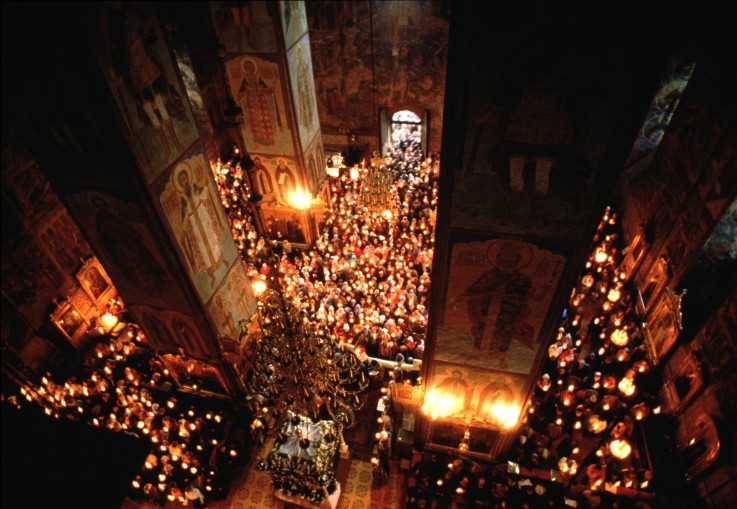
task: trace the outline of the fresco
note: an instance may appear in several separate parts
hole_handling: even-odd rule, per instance
[[[188,356],[198,359],[217,360],[217,353],[211,345],[212,342],[205,342],[192,319],[186,315],[170,309],[153,308],[148,306],[134,305],[128,307],[131,313],[142,327],[145,333],[150,337],[155,348],[160,353],[180,353],[180,349]]]
[[[251,285],[241,265],[235,264],[208,304],[207,308],[210,316],[217,329],[219,337],[228,337],[233,340],[238,340],[244,328],[243,324],[247,323],[250,317],[256,313],[256,302],[251,290]]]
[[[75,219],[87,234],[95,253],[128,306],[135,304],[145,304],[157,307],[165,300],[169,308],[188,312],[189,308],[169,269],[166,264],[152,233],[141,214],[138,205],[114,196],[94,191],[72,194],[66,198],[67,205]]]
[[[245,1],[241,2],[219,1],[212,1],[210,5],[210,12],[218,39],[228,53],[265,52],[276,52],[276,42],[274,32],[274,25],[268,11],[268,2],[262,1]]]
[[[292,0],[283,0],[279,2],[282,25],[284,31],[286,46],[288,49],[307,31],[307,21],[305,9],[305,2]]]
[[[153,181],[197,139],[198,133],[186,100],[186,95],[180,86],[152,5],[143,3],[109,2],[102,5],[100,30],[93,35],[92,46],[120,113],[121,126],[136,160],[147,182]]]
[[[29,235],[24,235],[16,242],[16,246],[12,253],[2,257],[2,291],[18,310],[21,315],[37,329],[49,321],[49,308],[54,298],[63,298],[65,290],[70,290],[73,286],[67,274],[74,270],[65,266],[66,273],[58,268],[42,245],[41,241]]]
[[[325,163],[323,160],[324,154],[321,136],[317,136],[310,147],[305,152],[306,174],[310,193],[314,196],[318,191],[322,183],[326,178]]]
[[[376,106],[392,107],[401,103],[411,103],[430,111],[431,122],[430,143],[432,150],[439,151],[443,116],[449,18],[441,2],[378,2],[358,1],[348,2],[306,1],[314,69],[317,85],[318,108],[323,134],[334,134],[352,132],[375,137],[377,121],[374,110]]]
[[[735,264],[737,260],[737,200],[734,200],[726,210],[711,234],[699,252],[696,259],[695,266],[697,270],[703,273],[715,272]]]
[[[565,258],[527,242],[508,239],[495,239],[482,242],[458,242],[453,245],[451,258],[445,309],[440,319],[434,356],[436,360],[473,366],[483,369],[496,369],[511,373],[527,374],[531,371],[540,343],[539,333],[565,263]]]
[[[674,56],[670,61],[664,77],[652,101],[644,122],[638,134],[625,166],[625,172],[630,175],[646,169],[665,132],[680,101],[682,95],[695,68],[695,62],[690,59],[684,59]]]
[[[162,208],[181,251],[184,262],[203,302],[208,301],[220,280],[222,279],[238,255],[214,187],[209,167],[200,147],[196,147],[189,156],[178,163],[166,178],[159,183],[159,187],[163,184],[163,189],[156,191]]]
[[[33,159],[25,150],[21,142],[16,146],[11,145],[17,141],[16,133],[10,132],[7,142],[3,134],[2,154],[3,176],[3,190],[11,201],[21,223],[25,226],[32,224],[44,214],[60,204],[57,196]]]
[[[311,53],[308,34],[301,39],[287,53],[288,62],[293,95],[295,99],[296,114],[298,122],[300,140],[303,147],[307,147],[317,133],[320,127],[317,108]]]
[[[452,226],[456,227],[556,239],[565,242],[577,242],[593,199],[598,167],[610,138],[619,111],[623,82],[615,77],[613,69],[597,69],[597,79],[611,78],[605,87],[586,73],[597,57],[583,52],[579,55],[562,49],[525,53],[521,50],[490,48],[493,53],[484,54],[485,48],[479,48],[476,58],[470,61],[468,118],[463,138],[463,170],[456,173],[453,192]]]
[[[92,251],[79,230],[63,207],[59,207],[47,215],[35,231],[43,247],[60,270],[65,273],[70,273],[78,269],[81,264],[80,260],[88,258],[92,255]]]
[[[683,259],[682,247],[693,243],[698,231],[704,227],[691,231],[698,219],[702,218],[706,225],[713,224],[725,209],[737,186],[737,174],[731,170],[737,160],[734,129],[729,128],[730,113],[737,103],[736,96],[708,78],[713,71],[704,64],[696,67],[682,96],[678,107],[648,168],[622,183],[622,194],[631,196],[624,213],[635,222],[646,222],[651,225],[653,239],[663,239],[671,236],[681,236],[677,242],[670,241],[670,253],[678,259]],[[674,217],[681,217],[679,226],[672,235],[671,229]],[[687,267],[673,263],[676,272],[682,272]]]
[[[466,422],[470,417],[474,424],[484,426],[504,425],[505,422],[516,422],[521,409],[526,377],[519,375],[483,369],[466,365],[441,362],[434,362],[432,368],[432,376],[427,393],[436,397],[448,397],[452,399],[447,420],[462,420]]]
[[[273,60],[267,60],[266,57],[244,56],[226,61],[226,71],[232,96],[244,111],[244,122],[239,127],[249,153],[293,154],[294,150],[288,125],[285,105],[281,87],[281,80],[277,63]]]
[[[288,205],[292,202],[292,194],[301,186],[297,178],[299,174],[294,158],[260,155],[252,155],[254,166],[251,171],[255,178],[256,184],[256,189],[262,194],[264,203]]]

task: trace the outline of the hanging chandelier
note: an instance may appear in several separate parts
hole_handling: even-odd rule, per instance
[[[261,332],[253,365],[248,382],[246,401],[254,417],[250,428],[259,442],[280,429],[289,412],[314,418],[327,418],[336,422],[339,426],[350,428],[355,419],[353,411],[361,408],[363,403],[359,395],[368,386],[368,380],[360,361],[353,353],[335,340],[327,327],[311,320],[308,312],[295,300],[272,289],[259,288],[256,292],[258,301],[258,319]]]
[[[394,214],[399,208],[398,198],[394,182],[394,178],[389,169],[385,166],[384,162],[377,152],[374,152],[371,161],[371,166],[360,187],[360,200],[364,207],[377,214],[383,215]]]

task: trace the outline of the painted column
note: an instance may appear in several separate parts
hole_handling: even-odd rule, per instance
[[[244,325],[256,311],[255,299],[227,223],[216,188],[191,103],[193,82],[178,69],[169,35],[160,22],[152,3],[112,3],[71,11],[76,30],[64,24],[46,27],[59,44],[45,46],[33,56],[56,81],[53,86],[29,87],[20,95],[27,113],[23,126],[32,138],[31,149],[42,164],[48,178],[110,276],[136,322],[142,327],[154,348],[183,386],[207,387],[214,392],[233,396],[243,391],[239,344]]]
[[[315,232],[312,202],[321,192],[326,177],[322,142],[318,115],[309,39],[304,1],[261,2],[255,1],[235,7],[219,2],[211,2],[211,14],[216,33],[225,51],[225,67],[231,95],[235,102],[243,111],[243,121],[239,126],[242,140],[254,164],[251,175],[257,192],[263,196],[260,206],[264,227],[272,238],[284,238],[295,244],[309,244],[314,240]]]

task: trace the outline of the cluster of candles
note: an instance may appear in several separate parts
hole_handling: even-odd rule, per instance
[[[195,406],[184,407],[176,398],[157,388],[172,383],[169,371],[153,357],[145,335],[136,325],[128,323],[117,337],[105,338],[95,346],[83,367],[83,372],[62,382],[56,382],[48,372],[35,384],[20,385],[20,394],[29,402],[39,405],[45,414],[56,419],[65,418],[86,423],[92,426],[125,433],[150,442],[150,451],[139,473],[131,482],[134,493],[152,498],[165,497],[172,501],[184,502],[183,488],[186,483],[197,480],[205,494],[221,491],[228,482],[224,477],[225,472],[210,465],[210,458],[222,455],[221,461],[232,462],[238,455],[237,447],[225,439],[225,426],[228,416],[224,410],[203,410]]]
[[[593,489],[604,489],[603,483],[630,488],[644,489],[649,486],[651,471],[635,452],[633,431],[637,422],[661,411],[656,397],[641,389],[639,378],[646,376],[650,368],[632,295],[627,284],[629,276],[622,267],[618,241],[616,214],[607,208],[594,237],[595,248],[585,265],[584,274],[573,291],[556,337],[548,349],[547,373],[542,375],[531,400],[520,439],[519,460],[523,462],[532,460],[530,466],[539,467],[542,461],[555,459],[560,472],[567,477],[574,477],[581,471],[583,482]],[[568,438],[560,451],[554,450],[561,437]]]

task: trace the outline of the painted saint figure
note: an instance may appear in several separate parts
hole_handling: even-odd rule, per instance
[[[516,340],[531,349],[534,341],[534,328],[527,320],[530,311],[529,300],[539,300],[547,293],[548,285],[535,286],[529,276],[521,271],[525,263],[523,259],[524,244],[510,241],[495,244],[489,251],[493,267],[485,272],[461,294],[461,298],[466,299],[468,317],[471,323],[471,333],[474,339],[474,348],[481,349],[489,325],[493,326],[489,348],[489,352],[498,357],[502,368],[506,368],[505,354],[509,349],[512,341]],[[499,308],[495,317],[488,316],[493,304]]]
[[[221,254],[222,247],[220,238],[223,227],[219,223],[216,211],[205,188],[192,181],[188,167],[179,167],[175,172],[175,186],[179,194],[181,209],[182,233],[181,243],[189,265],[195,273],[207,271],[214,283],[214,273],[222,259]]]
[[[463,373],[457,369],[453,369],[450,377],[447,377],[436,386],[436,390],[443,394],[451,397],[454,402],[456,411],[465,411],[469,408],[473,394],[473,387],[469,387],[467,382],[463,378]]]
[[[136,103],[140,119],[157,130],[161,144],[170,154],[170,148],[164,128],[169,134],[173,144],[179,153],[185,150],[178,138],[173,122],[174,118],[183,121],[187,120],[185,107],[177,91],[167,79],[162,62],[155,46],[157,39],[156,33],[140,14],[120,2],[110,2],[111,9],[107,19],[107,28],[111,52],[113,84],[124,84],[131,94]],[[136,132],[131,119],[126,118],[127,125],[132,132]]]
[[[279,191],[279,200],[284,203],[289,203],[289,196],[295,189],[295,178],[292,172],[287,165],[285,159],[281,158],[277,160],[277,166],[275,172],[276,183]]]
[[[264,146],[273,146],[276,142],[276,136],[284,131],[285,127],[274,91],[259,75],[257,64],[253,59],[245,59],[243,65],[244,76],[238,92],[238,98],[242,105],[254,142]]]
[[[311,131],[314,120],[315,96],[313,86],[313,76],[302,46],[301,45],[296,48],[297,56],[297,88],[299,115],[299,122],[305,128],[307,132]]]

